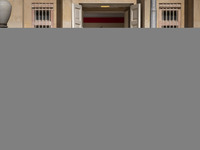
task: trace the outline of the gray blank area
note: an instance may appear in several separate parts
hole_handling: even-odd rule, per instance
[[[199,150],[200,146],[200,108],[200,40],[199,29],[155,30],[145,29],[49,29],[0,29],[0,150],[7,150]]]

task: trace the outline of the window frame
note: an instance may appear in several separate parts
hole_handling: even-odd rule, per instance
[[[159,3],[159,8],[158,13],[159,11],[158,23],[158,27],[161,28],[181,28],[181,22],[182,22],[181,18],[181,14],[182,10],[181,3]],[[163,20],[163,12],[167,12],[165,13],[166,15],[166,20]],[[176,17],[177,19],[175,20],[170,18],[174,18],[174,14],[170,14],[175,12],[176,12]],[[169,20],[168,17],[168,11],[169,13]]]
[[[35,28],[53,28],[54,26],[54,3],[32,3],[32,27]],[[47,20],[43,18],[44,12],[48,13],[46,12],[49,11],[49,20]],[[41,16],[39,15],[37,20],[36,18],[36,11],[38,11],[40,15],[41,11],[42,13],[42,19],[41,21]],[[46,19],[46,16],[45,17]]]

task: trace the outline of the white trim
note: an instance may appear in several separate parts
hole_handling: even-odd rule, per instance
[[[136,4],[138,5],[138,28],[141,28],[141,16],[142,18],[141,13],[141,3]]]
[[[72,28],[75,28],[74,24],[75,24],[74,11],[74,7],[75,9],[74,3],[72,3],[72,22],[71,20],[72,24]]]

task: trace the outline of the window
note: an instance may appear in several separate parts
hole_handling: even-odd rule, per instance
[[[53,3],[32,3],[32,24],[34,28],[52,28],[53,26]]]
[[[180,28],[181,22],[181,16],[180,18],[181,12],[181,4],[179,3],[160,3],[159,6],[159,27],[162,28]]]

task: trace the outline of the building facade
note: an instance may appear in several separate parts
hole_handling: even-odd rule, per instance
[[[150,28],[150,0],[9,0],[12,5],[12,12],[11,17],[8,23],[8,28],[135,28]],[[196,28],[200,27],[200,0],[157,0],[157,28]]]

